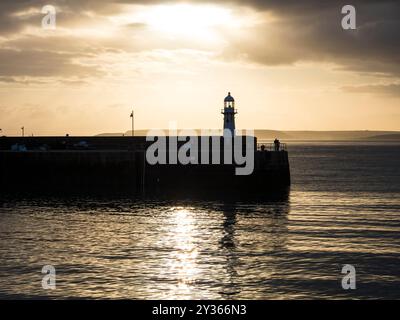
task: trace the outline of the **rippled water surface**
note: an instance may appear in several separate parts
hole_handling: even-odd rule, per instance
[[[68,198],[57,196],[50,198],[33,198],[0,197],[0,298],[61,297],[86,298],[203,299],[384,298],[400,298],[400,145],[395,143],[289,143],[292,184],[290,191],[276,194],[263,201],[174,201],[138,200],[127,198]],[[356,268],[357,290],[343,290],[341,286],[341,269],[344,264],[351,264]],[[42,266],[51,264],[56,267],[57,285],[55,290],[42,290]]]

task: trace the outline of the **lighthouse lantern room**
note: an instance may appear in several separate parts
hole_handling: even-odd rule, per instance
[[[228,92],[228,96],[225,97],[224,102],[224,108],[221,112],[224,116],[224,122],[223,126],[224,130],[227,129],[231,132],[232,136],[236,135],[235,134],[235,115],[237,112],[235,109],[235,101],[230,92]]]

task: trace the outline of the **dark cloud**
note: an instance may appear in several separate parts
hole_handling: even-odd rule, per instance
[[[37,18],[40,24],[41,19],[39,14],[42,7],[46,4],[45,1],[37,1],[22,0],[18,1],[0,1],[0,35],[5,35],[22,30],[25,27],[32,24]],[[37,11],[35,15],[32,11],[32,15],[26,16],[19,16],[16,14],[23,12],[27,12],[32,9]]]
[[[357,30],[343,30],[341,26],[342,15],[341,10],[342,3],[338,1],[279,1],[253,1],[254,5],[277,14],[280,19],[258,26],[249,33],[254,35],[244,39],[232,39],[232,45],[227,48],[226,56],[231,58],[235,54],[261,64],[270,65],[291,64],[296,62],[311,61],[335,63],[345,69],[361,72],[378,73],[395,76],[400,76],[400,13],[400,2],[388,1],[352,1],[356,8],[357,16]]]
[[[93,67],[79,64],[73,61],[77,58],[77,54],[32,50],[27,50],[21,51],[9,49],[0,49],[0,74],[3,79],[8,78],[13,79],[13,77],[53,77],[61,75],[65,77],[86,77],[100,75],[101,71]]]
[[[383,76],[400,77],[400,12],[400,1],[388,0],[353,0],[349,2],[357,8],[357,30],[343,30],[341,26],[341,9],[348,1],[332,0],[328,1],[312,0],[305,1],[291,0],[252,0],[248,1],[228,0],[217,3],[235,6],[247,6],[261,12],[270,13],[278,18],[249,28],[244,38],[227,33],[226,41],[228,45],[222,55],[226,59],[243,59],[264,65],[276,65],[293,64],[299,62],[324,62],[336,64],[340,69]],[[83,50],[100,52],[105,48],[119,50],[121,45],[116,42],[96,44],[87,39],[90,45],[75,45],[68,39],[58,39],[50,44],[49,52],[45,53],[43,47],[36,47],[33,40],[39,43],[38,39],[23,39],[24,43],[12,43],[12,36],[28,26],[39,26],[42,15],[38,13],[27,15],[18,15],[18,13],[38,10],[50,1],[44,0],[31,0],[9,1],[1,0],[0,5],[0,35],[10,40],[11,49],[19,49],[14,56],[8,49],[0,51],[0,75],[49,75],[53,75],[60,72],[84,74],[95,71],[92,68],[73,63],[73,55],[81,56]],[[116,13],[120,13],[123,8],[120,4],[137,4],[174,3],[174,1],[141,0],[137,1],[121,0],[55,0],[50,2],[62,11],[57,15],[58,23],[64,26],[78,26],[84,18],[85,24],[102,20],[107,24],[107,16]],[[133,23],[124,26],[125,30],[137,30],[144,29],[145,25]],[[13,63],[27,64],[24,58],[32,62],[32,66],[22,67]],[[216,3],[211,1],[193,0],[193,3]],[[160,41],[160,46],[166,45]],[[31,42],[31,46],[26,45]]]
[[[46,5],[53,5],[57,10],[57,20],[65,26],[70,26],[74,24],[79,24],[83,18],[87,22],[92,19],[98,22],[101,18],[113,13],[121,12],[121,8],[117,5],[124,1],[89,0],[38,0],[0,0],[0,36],[7,36],[14,32],[18,32],[30,26],[39,27],[44,16],[41,12],[42,7]],[[22,13],[30,13],[28,14],[20,14]]]

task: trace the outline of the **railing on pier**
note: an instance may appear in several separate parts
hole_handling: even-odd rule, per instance
[[[287,147],[286,143],[280,143],[277,145],[274,143],[257,143],[257,150],[260,151],[287,151]]]

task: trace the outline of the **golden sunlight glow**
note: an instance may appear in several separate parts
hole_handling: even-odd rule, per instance
[[[227,25],[232,20],[228,10],[215,7],[198,7],[191,5],[177,5],[173,6],[157,6],[151,11],[148,21],[150,25],[159,31],[167,33],[173,36],[177,35],[207,38],[211,36],[212,32],[211,28],[220,25]]]
[[[147,24],[153,30],[164,34],[171,38],[176,38],[180,37],[212,41],[218,39],[217,27],[227,27],[231,28],[239,26],[239,21],[233,17],[231,10],[225,8],[212,5],[201,5],[178,4],[174,5],[160,5],[152,6],[139,10],[133,17],[138,21]]]

